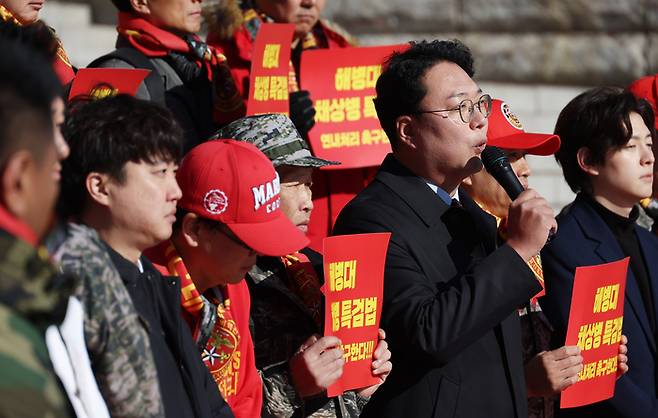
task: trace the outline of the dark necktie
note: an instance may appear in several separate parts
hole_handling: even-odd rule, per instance
[[[480,235],[475,226],[474,218],[466,211],[458,200],[452,199],[451,206],[444,214],[442,218],[452,238],[451,242],[448,245],[448,251],[459,272],[464,272],[472,262],[485,256],[485,252],[481,242]]]

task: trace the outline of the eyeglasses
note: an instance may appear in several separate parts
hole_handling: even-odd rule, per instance
[[[431,110],[414,112],[414,114],[422,114],[427,113],[438,114],[446,119],[449,116],[440,115],[439,112],[451,112],[458,111],[461,120],[467,124],[471,121],[476,108],[485,118],[490,115],[492,108],[492,99],[490,95],[486,94],[481,96],[474,102],[470,99],[466,99],[460,102],[458,106],[450,109],[435,110]]]

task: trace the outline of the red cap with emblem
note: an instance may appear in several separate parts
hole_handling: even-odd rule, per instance
[[[492,102],[492,111],[488,118],[487,145],[495,146],[502,149],[513,150],[520,150],[535,155],[552,155],[560,148],[560,137],[554,134],[526,133],[518,117],[514,114],[506,103],[495,98]]]
[[[307,245],[309,241],[280,210],[280,185],[279,178],[270,160],[252,144],[233,140],[217,140],[203,143],[195,147],[185,156],[178,170],[177,179],[183,194],[178,203],[179,207],[204,218],[221,222],[249,247],[260,254],[272,256],[282,256],[298,250]]]
[[[644,77],[637,80],[630,84],[628,88],[635,96],[646,100],[651,104],[655,117],[655,125],[658,129],[658,74],[655,75]]]

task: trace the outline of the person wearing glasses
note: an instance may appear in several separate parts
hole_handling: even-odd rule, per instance
[[[255,264],[257,255],[280,256],[297,251],[308,244],[308,240],[287,218],[280,208],[280,179],[269,159],[252,144],[231,140],[209,141],[194,148],[187,154],[178,171],[177,178],[183,192],[179,203],[172,238],[158,247],[156,261],[167,267],[169,274],[180,277],[182,282],[181,300],[183,315],[190,326],[201,356],[220,391],[229,404],[236,418],[251,418],[261,416],[263,386],[255,365],[254,348],[250,331],[250,293],[244,278]]]
[[[377,83],[375,105],[381,125],[391,141],[392,151],[385,159],[374,181],[342,210],[334,229],[333,234],[392,232],[385,267],[383,308],[381,326],[387,333],[387,338],[396,366],[366,406],[362,417],[453,417],[528,417],[521,348],[518,308],[542,289],[527,262],[544,246],[550,230],[556,226],[552,211],[547,202],[534,190],[524,191],[510,206],[508,214],[508,238],[505,244],[497,245],[495,219],[483,211],[460,186],[464,179],[482,169],[480,155],[487,143],[486,136],[492,101],[473,79],[473,58],[468,48],[458,40],[412,42],[407,50],[391,55]]]

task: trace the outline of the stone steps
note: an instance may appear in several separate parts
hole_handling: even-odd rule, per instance
[[[94,24],[91,17],[91,8],[88,4],[48,1],[39,16],[50,26],[56,30],[73,65],[77,67],[84,67],[95,58],[113,50],[116,38],[116,30],[114,26]]]

